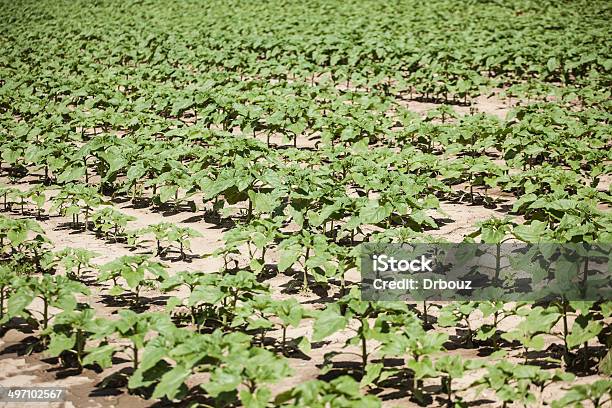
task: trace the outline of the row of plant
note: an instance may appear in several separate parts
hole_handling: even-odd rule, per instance
[[[230,7],[215,3],[204,5],[192,1],[179,7],[164,8],[158,1],[145,5],[133,1],[118,7],[110,2],[97,5],[97,18],[86,17],[86,24],[65,32],[82,19],[83,3],[71,3],[60,9],[47,4],[42,10],[33,3],[25,4],[18,13],[16,7],[6,7],[3,13],[7,35],[2,40],[6,46],[2,56],[9,62],[2,73],[7,82],[17,85],[21,80],[20,75],[38,77],[35,89],[53,88],[57,96],[65,95],[66,87],[75,87],[84,97],[97,94],[93,90],[133,93],[160,88],[163,82],[189,89],[201,76],[211,72],[221,77],[277,79],[300,78],[306,82],[316,82],[324,75],[335,83],[348,83],[385,93],[399,82],[410,84],[423,96],[450,99],[480,93],[479,85],[489,82],[514,83],[533,78],[546,82],[609,84],[610,59],[605,51],[609,46],[606,2],[577,2],[560,9],[553,3],[522,1],[506,4],[468,2],[460,8],[441,0],[427,6],[408,0],[384,7],[373,3],[364,4],[359,2],[291,4],[283,8],[281,3],[263,4],[238,1]],[[37,21],[37,31],[26,30],[28,21]],[[24,66],[36,69],[22,74],[19,68]],[[23,98],[19,105],[30,105],[33,100]],[[241,24],[233,24],[240,17]]]
[[[36,334],[30,350],[57,357],[60,365],[100,371],[127,360],[127,366],[117,374],[127,388],[141,396],[214,405],[339,407],[380,405],[391,388],[421,404],[470,405],[481,391],[503,405],[610,405],[611,301],[544,301],[536,303],[489,301],[408,304],[363,301],[349,275],[358,266],[360,242],[439,242],[426,233],[448,221],[440,201],[495,207],[514,216],[480,221],[465,241],[477,240],[499,248],[506,241],[611,244],[610,176],[610,44],[609,5],[602,1],[560,4],[527,0],[504,2],[368,2],[213,2],[103,1],[94,2],[21,2],[0,9],[0,208],[7,216],[0,215],[0,319],[2,330],[30,328]],[[230,226],[219,249],[209,254],[190,253],[190,241],[200,236],[199,229],[163,222],[132,229],[135,219],[114,205],[124,201],[157,212],[192,212],[217,225]],[[36,221],[58,216],[78,234],[94,234],[108,245],[140,251],[97,266],[95,253],[82,248],[55,249]],[[329,347],[315,379],[290,388],[282,385],[296,373],[289,366],[318,347]],[[223,268],[215,273],[168,271],[166,260],[177,266],[198,256],[222,258]],[[331,301],[313,309],[289,297],[298,288],[325,292]],[[477,113],[489,92],[510,112],[504,119]],[[451,351],[453,347],[476,348],[489,360],[462,358]],[[267,285],[267,278],[287,274],[289,295]],[[122,310],[107,317],[94,303],[111,301]],[[438,104],[423,115],[410,110],[424,102]],[[595,372],[600,376],[588,384],[569,384]],[[546,390],[570,389],[549,399]],[[338,346],[320,345],[335,338],[346,342]],[[543,271],[534,266],[532,280],[540,279]]]
[[[2,283],[2,317],[4,324],[15,318],[24,318],[39,329],[38,342],[32,348],[60,358],[63,365],[109,368],[115,354],[128,357],[133,370],[120,374],[129,377],[128,386],[151,397],[182,398],[188,392],[184,382],[195,373],[209,372],[211,378],[201,386],[209,396],[229,403],[238,399],[246,406],[266,406],[274,398],[266,385],[289,376],[288,362],[282,355],[290,356],[299,350],[309,352],[312,342],[318,342],[340,330],[348,330],[344,352],[351,354],[358,349],[360,384],[348,377],[340,377],[328,385],[317,380],[307,384],[309,395],[304,395],[306,384],[276,396],[275,404],[292,402],[304,407],[315,401],[341,403],[345,399],[377,405],[377,398],[363,395],[360,390],[411,377],[410,394],[422,403],[432,396],[423,389],[423,380],[440,377],[440,388],[450,403],[462,404],[464,389],[452,388],[466,373],[481,369],[487,364],[442,353],[449,338],[445,333],[432,330],[430,319],[408,310],[405,303],[362,302],[356,288],[322,310],[305,309],[293,299],[272,300],[268,286],[259,282],[253,273],[241,268],[212,273],[182,272],[169,277],[163,264],[146,256],[125,256],[99,267],[97,279],[101,282],[113,282],[108,293],[116,297],[128,291],[133,302],[139,302],[141,288],[156,286],[162,291],[172,291],[182,285],[189,291],[185,298],[172,297],[167,301],[165,311],[137,314],[127,308],[111,319],[97,318],[91,305],[79,302],[92,294],[78,279],[84,269],[98,268],[91,263],[93,254],[85,250],[69,248],[55,253],[49,251],[37,225],[29,221],[4,218],[1,231],[8,241],[3,250]],[[579,350],[597,337],[609,341],[610,325],[603,322],[612,314],[611,303],[571,302],[568,307],[557,304],[535,308],[523,303],[512,306],[498,302],[463,302],[442,307],[436,314],[438,327],[453,327],[464,321],[469,329],[465,342],[487,344],[498,350],[491,358],[500,359],[470,386],[492,389],[501,401],[536,404],[544,388],[557,381],[573,381],[573,375],[559,370],[553,373],[528,363],[528,350],[542,350],[546,336],[559,336],[565,343],[564,364],[575,365],[582,355],[584,366],[589,366],[589,353]],[[604,405],[609,397],[609,381],[601,380],[589,386],[574,386],[555,406],[587,400]],[[509,342],[518,341],[524,349],[525,364],[511,364],[504,360]],[[288,329],[302,323],[314,319],[312,338],[288,338]],[[34,273],[36,268],[20,273],[10,267],[16,255],[19,261],[41,259],[42,274]],[[499,331],[499,323],[512,316],[518,316],[523,321],[510,331]],[[479,327],[470,327],[470,315],[478,310],[490,321]],[[332,368],[340,353],[336,349],[325,356],[323,372]],[[387,366],[385,358],[405,358],[405,367]],[[564,320],[565,332],[555,333],[554,326]],[[603,370],[610,370],[608,355],[600,364]],[[13,235],[16,224],[25,234]],[[348,388],[343,391],[332,386],[341,383]],[[266,337],[270,332],[277,332],[275,337]],[[568,328],[568,316],[574,323]]]

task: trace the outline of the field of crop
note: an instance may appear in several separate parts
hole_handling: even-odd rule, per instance
[[[82,407],[208,406],[221,407],[530,407],[612,407],[612,299],[549,298],[537,302],[485,300],[376,302],[361,299],[360,250],[363,243],[485,243],[498,248],[506,242],[610,245],[612,241],[612,137],[612,4],[608,1],[365,0],[263,1],[60,0],[0,1],[0,405],[26,406],[3,395],[1,387],[65,387],[65,402],[49,402],[49,406]],[[587,260],[578,272],[584,286],[595,279]],[[607,276],[597,284],[611,285],[609,250]]]

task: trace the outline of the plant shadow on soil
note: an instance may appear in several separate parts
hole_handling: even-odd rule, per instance
[[[94,389],[89,393],[88,397],[100,397],[115,396],[123,394],[127,390],[123,390],[128,386],[128,378],[133,372],[133,367],[125,367],[120,370],[110,374],[94,385]]]
[[[155,389],[155,384],[149,386],[131,390],[127,388],[129,378],[133,372],[133,367],[125,367],[120,370],[109,375],[94,385],[94,389],[89,393],[88,397],[99,397],[118,396],[124,394],[136,395],[148,400],[150,400]],[[180,402],[176,402],[170,401],[165,398],[152,403],[151,407],[161,408],[170,407],[210,406],[218,406],[218,400],[207,395],[205,391],[198,385],[187,390],[186,394],[181,398]]]
[[[291,279],[287,282],[281,285],[280,284],[281,293],[293,295],[303,293],[304,277],[304,273],[301,271],[289,270],[284,273],[285,276],[289,276]],[[308,303],[327,303],[338,300],[333,297],[329,296],[329,287],[313,280],[309,277],[307,278],[308,284],[307,293],[311,293],[317,295],[318,299],[305,302]]]
[[[37,329],[36,324],[20,317],[13,317],[5,323],[0,326],[0,338],[3,338],[9,331],[13,329],[21,333],[28,334],[33,334]]]
[[[395,400],[410,397],[410,401],[418,404],[422,406],[430,405],[433,401],[433,394],[440,387],[424,387],[424,390],[429,392],[422,395],[420,399],[415,398],[412,392],[413,378],[408,375],[406,371],[401,371],[378,383],[377,387],[372,388],[372,394],[376,395],[383,401]],[[361,363],[356,361],[337,361],[331,363],[331,368],[324,374],[318,376],[317,379],[328,382],[333,380],[343,375],[349,375],[357,381],[361,380],[363,375],[362,370]],[[388,358],[383,360],[372,360],[371,363],[383,363],[386,368],[402,368],[405,364],[404,359],[398,358]],[[337,355],[348,354],[346,353],[340,353]]]
[[[211,224],[217,227],[232,228],[236,226],[235,222],[232,218],[228,217],[224,217],[217,213],[210,211],[203,211],[202,214],[194,215],[187,218],[181,221],[183,223],[195,223],[203,221],[209,224]]]
[[[73,279],[79,282],[84,284],[89,287],[101,287],[104,285],[103,284],[99,282],[95,274],[82,274],[80,277]]]
[[[13,354],[17,356],[26,356],[31,354],[34,352],[42,352],[44,348],[40,340],[34,336],[26,336],[26,337],[16,342],[9,343],[0,351],[0,355],[8,355]]]
[[[62,222],[58,223],[56,227],[54,229],[57,231],[71,231],[70,234],[79,234],[87,232],[81,224],[83,223],[79,222],[76,226],[75,223],[67,221],[68,222]],[[92,230],[87,230],[90,231]]]
[[[430,103],[438,105],[448,105],[466,107],[471,107],[475,105],[470,101],[453,98],[449,99],[432,97],[403,95],[399,94],[398,97],[399,99],[404,101],[409,102]]]
[[[49,214],[39,213],[35,210],[27,209],[21,210],[19,203],[13,202],[9,204],[8,208],[4,208],[0,209],[0,212],[5,213],[12,215],[16,215],[24,219],[33,219],[37,221],[48,221],[51,217]]]
[[[372,394],[376,395],[383,401],[395,400],[409,397],[410,401],[421,406],[428,406],[432,404],[434,400],[442,406],[447,405],[449,402],[445,395],[441,385],[427,385],[422,388],[423,393],[417,398],[413,392],[413,377],[405,371],[401,371],[396,374],[380,382],[377,387],[372,388]],[[317,379],[328,382],[347,374],[352,376],[355,380],[360,381],[362,377],[361,364],[355,361],[340,361],[331,363],[331,369],[325,374],[317,376]],[[403,367],[405,363],[404,359],[398,358],[389,358],[384,360],[373,360],[372,363],[383,363],[386,368]],[[481,399],[468,402],[466,406],[480,406],[494,403],[494,401],[486,399]]]
[[[169,250],[167,249],[160,254],[159,257],[161,260],[171,262],[171,263],[178,262],[192,263],[194,259],[202,259],[202,256],[197,254],[191,254],[185,253],[181,254],[179,250]],[[167,256],[172,253],[174,255]]]
[[[282,346],[277,338],[269,336],[264,337],[263,344],[261,343],[260,336],[256,331],[246,331],[247,333],[252,335],[254,339],[258,339],[258,344],[263,347],[268,346],[274,349],[275,352],[289,358],[308,361],[313,359],[298,348],[298,339],[287,339],[285,343],[285,348],[283,352]],[[325,346],[324,342],[319,342],[315,343],[310,343],[311,349],[317,349]]]
[[[508,200],[489,196],[485,196],[477,192],[474,193],[474,197],[470,198],[469,191],[457,191],[446,197],[445,196],[444,202],[455,204],[461,204],[470,207],[483,207],[487,209],[492,209],[502,213],[508,213],[512,207],[510,205],[504,204]]]
[[[116,308],[127,308],[135,312],[140,313],[146,312],[152,306],[165,306],[167,301],[171,296],[164,295],[152,297],[140,296],[139,300],[136,304],[133,294],[125,294],[114,296],[103,294],[101,296],[101,302],[106,306]]]
[[[469,339],[470,334],[465,325],[460,324],[457,325],[456,334],[449,336],[449,340],[444,343],[444,348],[449,351],[461,349],[477,349],[477,356],[486,357],[496,351],[491,342],[473,339]],[[498,337],[498,344],[501,349],[505,348],[518,349],[522,345],[517,341],[509,342],[499,337],[505,332],[497,329],[496,334]],[[428,317],[429,320],[432,317]]]
[[[578,377],[583,377],[597,374],[597,363],[604,357],[608,350],[605,346],[590,346],[586,359],[582,349],[572,354],[571,360],[569,366],[564,369],[574,374]],[[529,351],[524,355],[527,359],[527,364],[537,366],[544,369],[553,369],[562,368],[561,362],[564,353],[563,346],[559,344],[551,344],[547,349],[540,351]]]
[[[206,406],[214,407],[219,406],[218,399],[220,398],[212,398],[206,394],[206,392],[198,385],[189,389],[184,397],[181,398],[180,402],[172,402],[165,399],[154,403],[149,407],[154,408],[179,407]]]
[[[178,204],[164,203],[155,203],[151,198],[138,198],[133,200],[128,198],[117,198],[112,201],[117,204],[129,203],[124,208],[140,210],[141,209],[148,209],[155,214],[160,214],[164,217],[169,217],[185,213],[195,213],[199,212],[192,200],[186,203],[182,202]],[[182,221],[184,223],[193,223],[203,221],[215,225],[221,225],[230,222],[232,228],[234,225],[230,218],[223,217],[211,211],[203,210],[202,214],[194,215]]]

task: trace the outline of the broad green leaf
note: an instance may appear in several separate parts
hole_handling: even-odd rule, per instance
[[[312,342],[316,342],[322,340],[334,333],[345,328],[348,322],[346,318],[340,314],[337,305],[330,305],[324,310],[318,313],[313,328]]]
[[[191,374],[191,370],[188,368],[181,365],[177,365],[171,370],[165,373],[161,378],[152,395],[152,398],[157,398],[166,397],[171,400],[176,398],[179,394],[182,388],[185,388],[184,382],[188,379]]]

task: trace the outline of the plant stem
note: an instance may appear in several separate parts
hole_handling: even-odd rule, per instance
[[[368,357],[367,350],[367,345],[364,331],[367,324],[366,318],[362,318],[361,321],[361,341],[362,363],[362,371],[365,375],[365,372],[367,364]]]
[[[132,347],[133,351],[133,367],[134,371],[138,369],[139,361],[138,353],[138,349],[136,345],[134,343]]]
[[[4,285],[0,287],[0,318],[1,320],[4,316],[4,301],[5,291],[5,287]]]
[[[303,285],[303,289],[304,291],[308,290],[308,279],[306,263],[307,263],[309,256],[310,248],[307,248],[306,251],[304,263],[304,268]]]
[[[419,382],[416,376],[417,375],[413,375],[412,382],[413,392],[417,390],[419,387]],[[417,355],[412,356],[414,357],[415,362],[418,362],[419,360],[419,356]]]
[[[47,329],[48,321],[48,300],[45,298],[43,298],[43,329]]]
[[[585,260],[584,265],[582,281],[582,289],[581,287],[583,297],[587,297],[586,296],[587,287],[586,287],[588,275],[588,266],[589,268],[588,256]]]
[[[567,338],[569,330],[568,331],[567,310],[567,301],[564,299],[562,304],[563,308],[563,314],[562,312],[563,320],[563,327],[564,333],[563,331],[564,347],[564,362],[566,367],[569,366],[569,349],[567,345]]]
[[[501,243],[497,243],[496,246],[496,261],[495,272],[494,285],[497,285],[499,282],[499,278],[501,266]]]

